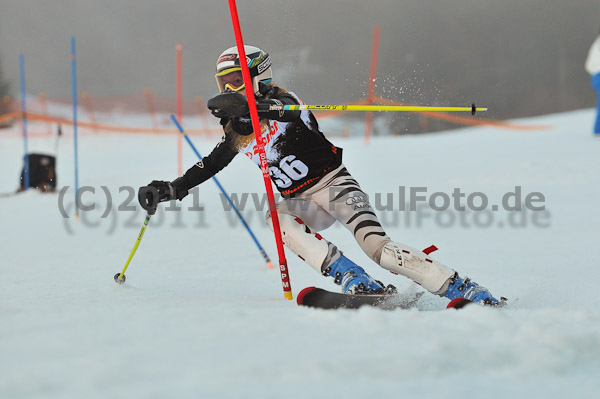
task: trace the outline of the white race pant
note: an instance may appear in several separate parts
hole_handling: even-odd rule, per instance
[[[318,232],[330,227],[337,221],[343,224],[354,236],[361,249],[377,264],[395,274],[399,274],[409,278],[433,293],[440,293],[444,285],[455,272],[450,268],[432,259],[423,252],[399,243],[393,242],[385,232],[371,206],[366,195],[343,165],[322,178],[320,182],[296,197],[282,200],[277,206],[284,244],[317,271],[322,273],[341,256],[341,252],[331,243],[323,238]],[[267,223],[272,229],[271,214],[267,212]]]

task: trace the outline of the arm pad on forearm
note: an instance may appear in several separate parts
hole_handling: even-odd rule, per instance
[[[231,162],[237,153],[230,148],[227,142],[221,142],[214,148],[212,152],[186,171],[182,177],[181,188],[186,191],[185,197],[190,189],[202,183],[215,175]],[[179,199],[179,191],[177,191],[177,198]]]

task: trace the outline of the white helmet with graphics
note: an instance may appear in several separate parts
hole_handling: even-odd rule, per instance
[[[243,81],[238,51],[236,46],[226,49],[219,57],[216,66],[216,75],[215,75],[220,92],[228,91],[239,91],[245,88],[244,81]],[[245,45],[244,48],[246,55],[246,59],[252,81],[253,90],[255,94],[260,95],[259,88],[259,83],[268,84],[272,83],[272,77],[271,62],[269,54],[254,46]]]

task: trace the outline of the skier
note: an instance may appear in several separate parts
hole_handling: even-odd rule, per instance
[[[600,135],[600,31],[599,34],[593,43],[589,50],[585,65],[585,69],[591,76],[591,84],[593,88],[597,91],[597,114],[594,129],[594,135]]]
[[[284,199],[276,205],[284,244],[318,272],[332,277],[346,294],[367,294],[393,292],[393,286],[384,287],[382,283],[373,279],[363,268],[350,260],[334,245],[318,233],[338,221],[343,224],[354,236],[361,249],[376,263],[393,273],[408,277],[432,293],[451,299],[462,297],[486,305],[502,304],[486,289],[467,278],[460,277],[456,271],[432,259],[422,251],[391,240],[382,227],[365,194],[342,162],[342,150],[328,141],[320,130],[317,122],[311,111],[264,111],[266,105],[295,105],[303,103],[298,97],[273,83],[270,56],[257,47],[245,46],[252,84],[251,89],[244,85],[237,48],[233,47],[226,50],[218,57],[216,68],[216,78],[220,94],[209,100],[207,104],[213,115],[219,118],[224,130],[224,136],[211,153],[174,181],[153,181],[147,186],[140,189],[139,200],[144,209],[154,211],[158,203],[175,199],[182,200],[190,189],[209,179],[230,163],[238,153],[243,153],[260,166],[245,92],[250,89],[254,91],[259,112],[263,141],[272,180]],[[267,224],[272,228],[270,212],[266,213]],[[155,195],[148,195],[148,188],[156,189]]]

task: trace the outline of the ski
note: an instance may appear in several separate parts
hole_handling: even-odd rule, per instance
[[[396,294],[352,295],[328,291],[317,287],[307,287],[300,292],[297,297],[297,301],[298,305],[323,309],[357,309],[363,306],[371,306],[380,308],[386,310],[390,310],[398,308],[403,309],[408,309],[414,307],[416,303],[423,294],[423,292],[418,292],[407,297],[406,295]]]
[[[300,292],[297,297],[297,305],[323,309],[357,309],[363,306],[371,306],[386,310],[415,308],[417,302],[425,292],[418,292],[410,295],[404,294],[383,294],[361,295],[353,295],[334,292],[315,287],[307,287]],[[472,304],[477,303],[464,298],[456,298],[448,303],[445,309],[461,309]],[[503,296],[500,304],[494,305],[484,305],[485,307],[498,308],[506,307],[507,301]]]

